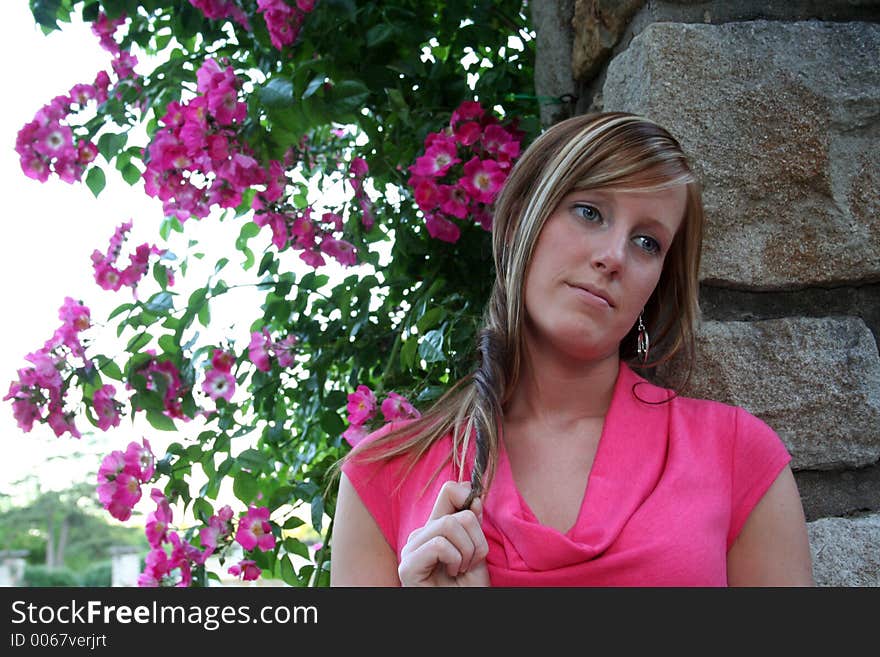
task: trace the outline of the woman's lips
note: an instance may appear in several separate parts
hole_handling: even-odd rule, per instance
[[[590,289],[590,287],[572,284],[568,285],[581,299],[590,304],[602,308],[612,308],[613,306],[606,294],[595,288]]]

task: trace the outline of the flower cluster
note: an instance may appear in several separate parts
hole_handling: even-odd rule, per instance
[[[207,216],[213,203],[225,208],[235,208],[241,203],[243,192],[251,186],[266,182],[266,172],[251,155],[248,147],[239,139],[238,132],[247,112],[247,104],[238,100],[239,82],[231,67],[222,68],[216,60],[207,59],[197,71],[197,96],[186,103],[170,102],[161,121],[163,127],[157,131],[148,147],[148,161],[144,175],[146,194],[161,199],[166,216],[175,215],[181,222],[193,216],[200,218]]]
[[[101,105],[108,100],[111,80],[107,71],[100,71],[92,84],[77,83],[64,95],[59,95],[38,111],[33,120],[25,125],[18,133],[15,147],[20,159],[22,170],[29,177],[45,183],[52,172],[65,182],[72,183],[81,179],[85,170],[94,160],[98,153],[97,147],[89,140],[77,138],[70,124],[70,118],[86,108],[92,100]],[[127,51],[121,49],[112,36],[126,20],[124,15],[112,21],[101,12],[92,26],[93,33],[98,36],[102,47],[113,55],[112,67],[120,82],[129,81],[136,85],[137,75],[133,70],[138,60]]]
[[[334,237],[334,232],[342,232],[343,220],[340,215],[330,212],[323,213],[319,221],[312,217],[313,211],[311,206],[302,211],[291,211],[274,204],[266,205],[265,195],[256,197],[254,207],[258,210],[253,221],[259,226],[269,226],[272,232],[272,244],[280,251],[288,247],[300,250],[300,258],[312,267],[316,268],[325,264],[324,255],[330,256],[346,267],[357,263],[356,248],[346,240]]]
[[[210,556],[224,551],[235,541],[245,550],[273,550],[276,544],[272,525],[269,521],[270,510],[266,507],[250,506],[246,514],[239,519],[237,529],[233,535],[233,522],[234,512],[230,506],[226,505],[208,519],[207,523],[198,530],[201,549],[193,545],[171,529],[173,514],[169,502],[160,490],[154,488],[150,496],[156,504],[156,510],[150,513],[144,530],[152,550],[145,559],[145,569],[138,579],[138,585],[142,587],[171,586],[185,587],[192,583],[192,572],[194,568],[204,565]],[[229,573],[247,580],[256,580],[262,572],[253,560],[244,559],[228,568]],[[166,550],[165,545],[170,545],[170,554]]]
[[[343,436],[353,448],[369,434],[369,428],[367,424],[375,415],[378,407],[380,408],[386,422],[410,418],[419,418],[420,414],[405,397],[390,391],[380,406],[373,391],[365,385],[359,385],[354,393],[349,393],[347,408],[349,426],[343,434]]]
[[[99,500],[114,518],[123,521],[129,519],[133,508],[142,496],[141,484],[152,480],[155,467],[155,459],[147,440],[143,439],[142,445],[131,441],[124,452],[115,449],[103,459],[97,475],[98,482],[97,491]]]
[[[273,46],[279,50],[294,42],[299,34],[306,14],[312,11],[317,0],[296,0],[295,7],[289,4],[284,0],[257,0],[257,11],[263,15]]]
[[[271,358],[274,357],[281,368],[289,368],[295,364],[294,349],[298,341],[296,335],[290,334],[278,340],[272,340],[269,330],[263,327],[262,331],[251,333],[251,339],[248,349],[248,357],[258,370],[268,372],[271,368]]]
[[[58,96],[38,111],[34,119],[21,128],[17,136],[15,149],[19,156],[22,169],[26,176],[41,182],[46,182],[52,172],[65,182],[70,183],[80,180],[85,169],[97,156],[97,148],[90,140],[76,139],[71,128],[66,122],[74,107],[83,108],[90,100],[98,97],[102,93],[106,95],[109,79],[105,73],[94,85],[76,84],[67,95]]]
[[[485,111],[479,103],[469,101],[461,104],[453,113],[449,125],[442,131],[429,134],[425,141],[425,152],[409,169],[411,175],[407,183],[413,188],[416,204],[425,215],[427,231],[433,238],[452,243],[460,239],[460,227],[452,220],[470,217],[488,231],[492,230],[491,207],[520,151],[521,134],[512,126],[503,126],[497,118]]]
[[[227,18],[231,19],[238,23],[247,30],[250,31],[251,27],[246,14],[238,5],[236,0],[189,0],[190,4],[198,9],[208,18],[214,20],[221,20]]]
[[[146,350],[151,357],[146,363],[133,372],[132,378],[136,376],[145,378],[145,390],[162,394],[165,415],[171,418],[187,419],[183,412],[182,404],[183,398],[187,393],[189,388],[183,384],[180,372],[174,362],[168,359],[158,360],[154,350]],[[126,388],[132,389],[130,381]]]
[[[207,369],[202,389],[211,399],[216,400],[220,398],[230,401],[237,385],[235,379],[230,370],[236,361],[233,353],[216,348],[213,353],[211,367]]]
[[[129,265],[123,269],[119,269],[116,265],[124,242],[128,233],[132,227],[132,221],[120,225],[112,235],[106,254],[96,250],[92,253],[91,259],[93,264],[95,280],[100,287],[106,290],[118,291],[122,286],[129,286],[136,295],[136,285],[148,271],[150,255],[157,255],[161,257],[166,252],[153,245],[145,243],[136,247],[134,254],[129,255]],[[168,281],[172,286],[174,281],[173,274],[169,272]]]
[[[64,411],[64,399],[70,384],[68,376],[81,367],[73,358],[83,362],[82,366],[88,368],[93,366],[86,358],[79,334],[91,325],[89,308],[67,296],[58,314],[62,324],[40,350],[27,354],[25,359],[33,365],[18,370],[18,380],[11,383],[8,393],[2,400],[12,400],[13,413],[19,427],[26,432],[31,432],[35,420],[48,424],[58,437],[67,431],[75,438],[82,437],[73,421],[74,413]],[[111,416],[110,408],[116,408],[111,396],[112,392],[105,387],[95,393],[93,403],[100,419],[102,412],[107,412],[106,421],[99,420],[99,427],[104,430],[119,423]]]

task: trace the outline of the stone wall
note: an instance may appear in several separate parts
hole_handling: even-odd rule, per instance
[[[687,393],[743,406],[775,428],[789,449],[807,517],[817,585],[880,585],[880,152],[880,4],[874,0],[659,2],[647,0],[558,0],[532,4],[537,36],[536,94],[564,96],[567,101],[544,109],[545,124],[586,111],[621,110],[649,116],[670,129],[688,154],[703,185],[707,222],[700,275],[703,321],[698,340],[697,369]],[[560,44],[571,44],[569,54],[559,55]]]

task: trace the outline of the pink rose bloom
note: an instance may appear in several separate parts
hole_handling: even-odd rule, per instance
[[[322,252],[334,258],[341,264],[347,266],[354,266],[357,262],[356,250],[353,245],[344,240],[338,240],[327,235],[322,241],[319,246]]]
[[[433,238],[450,243],[454,243],[458,241],[461,235],[460,228],[453,222],[438,214],[430,214],[426,219],[426,228],[430,236]]]
[[[108,384],[103,386],[93,394],[92,404],[98,419],[98,427],[106,432],[109,428],[119,426],[121,418],[119,411],[120,406],[114,397],[115,393],[115,387]]]
[[[245,581],[258,579],[262,572],[253,560],[245,560],[240,561],[238,564],[233,565],[228,568],[228,573],[234,576],[239,577]]]
[[[369,433],[368,429],[362,425],[357,425],[351,424],[342,435],[345,440],[353,447],[357,446]]]
[[[391,421],[408,418],[416,418],[420,417],[420,413],[414,408],[406,398],[394,392],[390,392],[387,398],[382,402],[381,409],[386,421]]]
[[[494,160],[481,160],[476,156],[464,165],[464,174],[460,183],[475,200],[488,204],[493,203],[498,192],[506,179],[506,174]]]
[[[223,350],[217,349],[213,351],[212,362],[212,366],[216,369],[225,372],[230,372],[235,362],[235,357],[233,353]]]
[[[249,550],[256,548],[265,551],[275,547],[275,538],[272,532],[271,525],[268,521],[270,513],[268,507],[257,507],[251,506],[246,515],[240,519],[235,539],[244,549]]]
[[[150,480],[154,474],[155,462],[155,458],[151,450],[149,440],[143,439],[142,445],[133,441],[128,444],[124,457],[125,463],[125,470],[134,476],[142,482],[146,482]]]
[[[157,509],[148,515],[145,527],[145,533],[151,547],[155,548],[161,545],[167,538],[167,533],[171,522],[173,518],[173,513],[167,499],[158,488],[153,488],[151,492],[151,499],[157,503]]]
[[[272,343],[272,351],[276,357],[280,366],[287,369],[295,364],[294,352],[298,339],[295,335],[289,335],[281,340]]]
[[[353,425],[362,425],[374,415],[377,407],[377,402],[374,394],[366,385],[359,385],[354,393],[349,393],[347,407],[349,423]]]
[[[236,383],[234,378],[230,372],[217,369],[211,369],[206,373],[206,377],[202,387],[204,392],[215,401],[220,398],[222,398],[229,402],[233,395],[236,387]]]
[[[271,369],[269,357],[269,351],[271,344],[267,329],[265,329],[261,332],[252,332],[248,352],[251,361],[260,371],[267,372]]]

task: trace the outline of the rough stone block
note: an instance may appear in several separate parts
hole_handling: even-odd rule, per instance
[[[852,317],[828,317],[824,318],[790,318],[749,322],[704,321],[698,332],[696,360],[691,380],[685,394],[741,406],[768,423],[779,435],[792,455],[792,469],[827,470],[870,465],[880,460],[880,358],[872,335],[862,320]],[[681,378],[680,364],[673,364],[658,372],[663,379],[673,382]]]
[[[880,586],[880,513],[867,516],[855,518],[824,518],[807,524],[812,556],[814,580],[818,586],[847,587]]]
[[[701,278],[705,282],[733,287],[769,290],[879,280],[880,268],[880,118],[880,24],[752,21],[715,25],[660,23],[650,25],[634,38],[627,49],[609,63],[603,91],[604,109],[628,111],[649,116],[669,128],[690,156],[704,185],[707,218]]]

